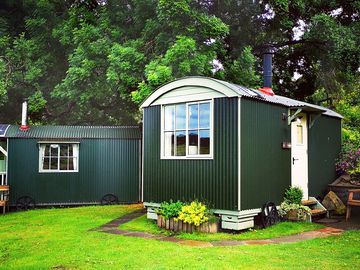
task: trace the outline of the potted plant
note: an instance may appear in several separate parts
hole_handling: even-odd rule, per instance
[[[307,219],[310,214],[310,208],[301,204],[301,201],[303,196],[303,192],[301,188],[297,187],[290,187],[285,191],[284,196],[284,201],[281,203],[279,213],[280,215],[289,220],[298,221],[303,221],[307,220]]]

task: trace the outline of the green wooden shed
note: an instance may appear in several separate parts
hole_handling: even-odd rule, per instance
[[[10,205],[20,204],[52,205],[65,205],[109,203],[119,202],[124,203],[134,203],[140,201],[141,177],[141,130],[138,126],[120,127],[92,126],[30,126],[29,130],[24,131],[19,129],[19,126],[12,125],[8,126],[3,126],[3,133],[0,139],[2,143],[2,148],[6,154],[6,170],[2,168],[7,183],[10,187]]]
[[[203,77],[186,77],[166,84],[158,89],[142,103],[143,115],[143,200],[148,208],[148,218],[157,218],[154,209],[163,201],[172,199],[186,201],[196,199],[206,201],[222,217],[222,228],[242,229],[254,226],[254,218],[260,211],[263,204],[269,201],[279,204],[282,200],[285,189],[290,186],[299,186],[303,189],[305,198],[321,196],[326,192],[327,184],[335,180],[335,161],[341,148],[341,115],[326,108],[276,95],[270,95],[261,91],[247,88],[224,81]]]

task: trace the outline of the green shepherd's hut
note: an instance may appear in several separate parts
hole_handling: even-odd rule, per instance
[[[220,80],[204,77],[187,77],[165,84],[148,97],[142,105],[143,113],[143,200],[148,208],[148,218],[157,218],[155,209],[162,201],[175,200],[187,201],[197,199],[209,203],[221,217],[221,228],[240,230],[254,226],[254,217],[259,214],[264,203],[271,201],[279,205],[282,200],[284,192],[289,186],[300,186],[304,192],[304,199],[322,197],[327,189],[327,185],[335,179],[335,162],[341,147],[341,115],[326,108],[276,95],[272,91],[269,84],[258,90],[251,89]]]
[[[71,205],[122,203],[134,203],[140,201],[141,177],[141,129],[136,126],[123,127],[89,126],[28,126],[24,128],[14,125],[1,125],[3,131],[0,138],[4,157],[0,162],[1,176],[3,180],[2,184],[10,187],[10,205],[15,205],[19,208],[30,208],[43,205]]]

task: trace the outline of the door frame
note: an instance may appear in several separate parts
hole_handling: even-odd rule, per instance
[[[305,156],[306,154],[305,161],[305,166],[304,170],[305,170],[303,177],[305,178],[306,185],[300,187],[302,188],[304,193],[303,195],[303,199],[308,199],[309,195],[309,158],[308,154],[309,140],[309,115],[304,112],[300,113],[298,113],[296,117],[292,120],[290,125],[291,133],[291,146],[292,144],[291,151],[291,186],[300,186],[297,184],[295,184],[296,181],[294,177],[294,165],[296,161],[295,157],[294,156],[294,147],[298,146],[299,145],[296,140],[294,142],[294,138],[298,138],[294,136],[293,132],[296,132],[294,126],[297,122],[299,117],[301,117],[301,121],[305,120],[305,122],[303,126],[303,146],[306,147]]]

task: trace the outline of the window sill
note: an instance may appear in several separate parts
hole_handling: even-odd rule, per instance
[[[73,171],[67,170],[50,170],[48,171],[39,171],[39,173],[77,173],[80,171],[76,170],[71,170]]]
[[[163,156],[159,158],[162,160],[213,160],[213,156],[177,156],[167,157]]]

